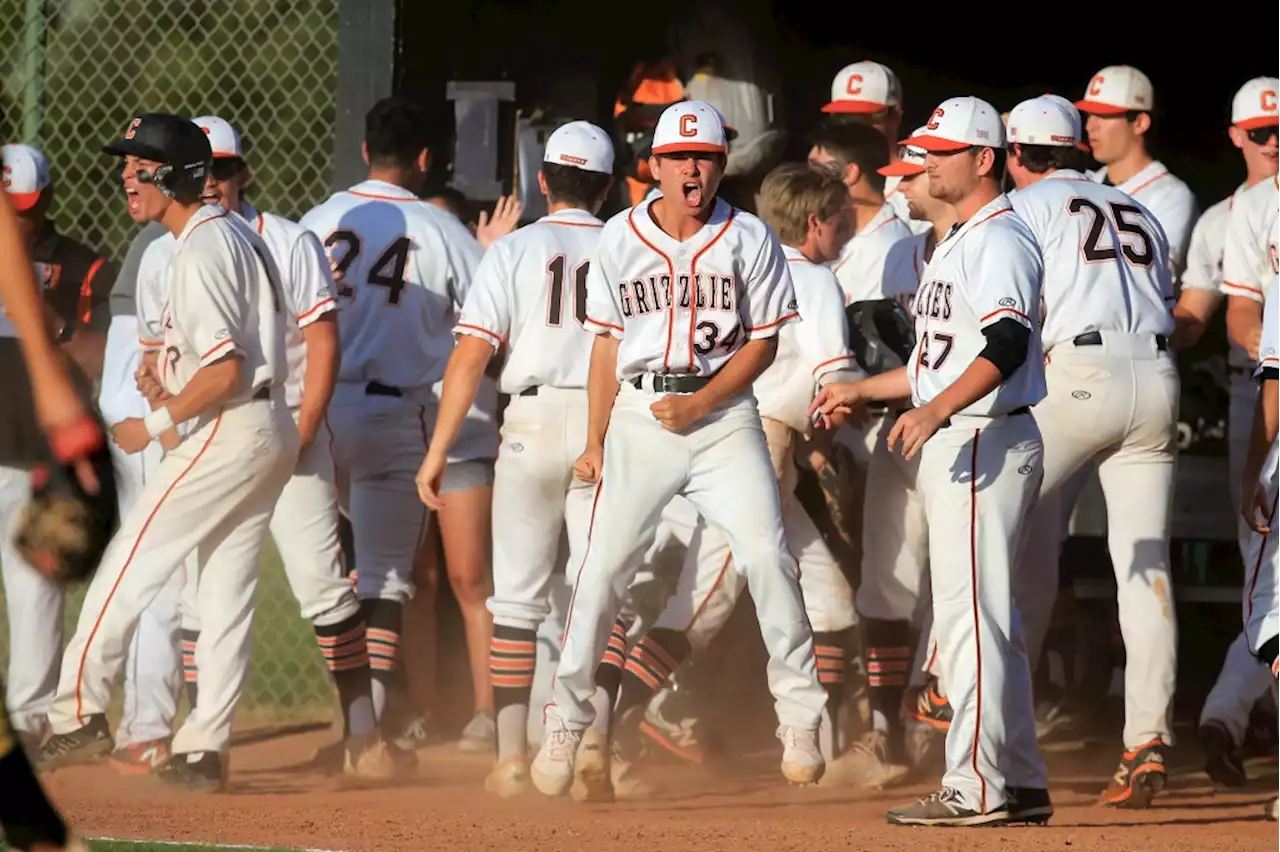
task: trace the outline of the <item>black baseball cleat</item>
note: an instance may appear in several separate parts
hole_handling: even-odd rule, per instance
[[[1048,790],[1043,788],[1019,787],[1009,787],[1007,791],[1006,807],[1008,811],[1008,823],[1016,823],[1047,824],[1054,812]]]
[[[944,788],[919,799],[913,803],[889,810],[886,814],[886,822],[893,825],[937,827],[961,827],[994,826],[1006,824],[1011,817],[1006,804],[984,813],[965,807],[959,793],[952,788]]]
[[[39,751],[36,763],[39,770],[48,771],[70,765],[89,762],[108,755],[113,751],[114,745],[105,714],[96,714],[88,717],[87,723],[81,728],[66,734],[53,734]]]
[[[195,792],[219,792],[226,787],[226,768],[218,752],[206,751],[173,755],[168,763],[157,772],[158,777],[167,785]]]
[[[1128,809],[1144,809],[1150,806],[1152,799],[1164,788],[1167,778],[1166,762],[1164,753],[1166,748],[1160,739],[1156,739],[1124,753],[1122,760],[1111,782],[1098,799],[1098,805]]]
[[[1245,786],[1247,779],[1239,748],[1225,727],[1217,721],[1208,720],[1199,727],[1199,737],[1205,756],[1205,772],[1216,786],[1229,788]]]

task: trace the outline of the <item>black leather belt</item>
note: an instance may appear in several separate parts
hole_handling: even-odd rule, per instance
[[[272,387],[269,385],[264,385],[255,391],[252,397],[252,401],[260,401],[269,400],[271,397]]]
[[[1011,416],[1022,415],[1031,413],[1031,408],[1028,406],[1021,406],[1006,413],[1005,416]],[[952,421],[949,417],[947,420],[943,421],[939,428],[945,428],[950,426]]]
[[[679,394],[692,393],[706,386],[711,381],[710,377],[685,374],[652,374],[654,392]],[[643,374],[630,380],[631,384],[638,389],[643,389]]]
[[[1103,341],[1101,331],[1090,331],[1077,336],[1072,341],[1075,346],[1093,346],[1102,345]],[[1168,340],[1166,336],[1161,334],[1155,335],[1156,347],[1158,351],[1168,351]]]
[[[376,381],[370,381],[366,386],[366,395],[372,395],[402,398],[403,394],[399,388],[383,384]]]
[[[520,391],[518,395],[524,397],[536,396],[538,394],[540,386],[531,386]]]

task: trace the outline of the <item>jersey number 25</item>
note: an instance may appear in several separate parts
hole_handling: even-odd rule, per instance
[[[1068,201],[1067,208],[1071,215],[1087,214],[1090,218],[1089,229],[1081,247],[1085,261],[1089,263],[1112,261],[1117,258],[1117,244],[1120,253],[1130,264],[1141,267],[1149,266],[1155,258],[1154,242],[1140,222],[1127,219],[1126,215],[1138,220],[1142,215],[1141,209],[1132,205],[1110,202],[1110,216],[1091,200],[1077,195]],[[1104,231],[1110,231],[1112,246],[1101,245]],[[1133,243],[1123,242],[1116,234],[1131,235]]]

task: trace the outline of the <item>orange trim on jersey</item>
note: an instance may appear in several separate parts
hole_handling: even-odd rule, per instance
[[[697,311],[696,304],[697,297],[696,272],[698,261],[727,231],[733,222],[737,210],[730,205],[728,216],[720,231],[716,233],[708,243],[694,255],[690,264],[691,294],[689,334],[689,372],[695,372],[695,354],[694,343]]]
[[[594,319],[589,316],[585,318],[585,322],[605,328],[620,331],[624,330],[621,326]]]
[[[971,591],[976,661],[975,669],[976,677],[975,693],[976,699],[976,716],[971,755],[971,765],[980,782],[980,802],[979,813],[986,813],[987,781],[979,770],[978,759],[980,744],[982,708],[982,670],[980,609],[978,593],[977,516],[978,486],[977,470],[980,430],[974,429],[971,457],[971,474],[970,483],[971,505],[970,530]]]
[[[258,234],[261,235],[263,234],[265,220],[262,214],[258,213],[256,220],[256,229]]]
[[[409,197],[389,196],[357,191],[349,188],[346,193],[359,197],[385,201],[398,202],[418,202],[423,200],[415,196]]]
[[[223,210],[223,212],[212,215],[193,226],[183,239],[184,241],[199,227],[208,222],[228,216],[228,211]]]
[[[1013,308],[1006,307],[1002,307],[986,315],[979,320],[980,324],[984,323],[991,318],[1003,313],[1010,313],[1015,315],[1030,323],[1031,321],[1026,314]]]
[[[819,370],[832,364],[842,361],[855,360],[855,356],[851,354],[847,354],[823,361],[813,369],[812,374],[816,376]]]
[[[298,315],[296,319],[300,322],[326,307],[332,307],[335,311],[337,308],[337,300],[331,297],[326,297],[304,313]]]
[[[1132,190],[1127,192],[1131,197],[1135,196],[1141,191],[1157,181],[1165,177],[1171,176],[1170,172],[1167,170],[1149,179]]]
[[[793,312],[783,316],[772,322],[762,326],[756,327],[751,327],[747,329],[748,333],[765,330],[779,325],[788,320],[799,317],[799,312]]]
[[[164,340],[153,340],[145,338],[139,338],[140,345],[144,347],[160,347],[164,345]]]
[[[574,227],[597,228],[602,228],[604,223],[596,223],[568,221],[546,218],[541,221],[545,224],[553,224]]]
[[[661,257],[667,263],[669,274],[669,280],[668,337],[666,347],[664,351],[663,372],[669,372],[669,358],[674,324],[676,299],[674,297],[675,276],[673,263],[669,257],[644,237],[634,223],[634,213],[637,208],[633,206],[628,212],[627,222],[632,231],[642,244]]]
[[[479,326],[460,322],[455,325],[456,328],[461,328],[480,332],[496,341],[497,345],[500,345],[505,341],[501,336],[489,330]]]
[[[83,280],[80,289],[78,305],[82,323],[86,325],[90,322],[92,311],[92,280],[105,262],[105,257],[99,257],[90,267]]]
[[[1264,295],[1262,289],[1227,281],[1224,280],[1222,286],[1225,288],[1231,288],[1241,290],[1250,293],[1258,294],[1260,296]]]
[[[202,362],[211,355],[215,353],[220,349],[228,345],[234,345],[234,341],[230,337],[216,344],[209,350],[200,356],[201,363]]]
[[[212,443],[220,427],[221,414],[214,421],[209,435],[204,444],[187,465],[175,478],[159,498],[139,530],[124,562],[94,621],[94,625],[87,638],[77,670],[75,691],[76,699],[76,718],[82,726],[86,723],[83,716],[83,679],[89,651],[101,626],[105,613],[136,554],[143,538],[161,507],[181,481],[188,475]]]

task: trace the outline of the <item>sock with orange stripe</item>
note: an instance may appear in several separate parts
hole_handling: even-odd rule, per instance
[[[527,751],[529,706],[534,676],[536,655],[536,631],[494,623],[490,654],[490,675],[495,713],[497,758],[499,762],[514,758],[525,759]]]
[[[198,631],[183,629],[180,633],[181,639],[182,663],[185,693],[188,700],[190,710],[194,711],[197,703],[198,691],[197,685],[198,675],[196,664],[196,648],[199,635]]]
[[[370,660],[367,647],[366,626],[362,616],[358,613],[337,624],[331,625],[314,625],[316,639],[338,692],[344,719],[344,736],[367,734],[375,730],[376,722],[372,696]]]
[[[622,672],[620,694],[616,708],[617,719],[621,719],[634,707],[647,705],[653,697],[664,685],[689,654],[690,646],[685,633],[667,628],[653,628],[631,649]]]
[[[366,625],[366,642],[371,672],[371,692],[374,710],[378,721],[382,722],[387,719],[392,693],[396,690],[397,677],[395,672],[403,617],[403,605],[397,601],[377,599],[362,600],[363,617]]]
[[[863,621],[867,660],[868,687],[873,729],[890,735],[891,742],[901,730],[902,701],[908,679],[911,659],[911,632],[909,620],[893,621],[868,618]]]
[[[818,678],[826,693],[827,699],[819,732],[820,745],[825,759],[831,760],[839,756],[845,748],[843,732],[840,724],[847,664],[846,649],[850,631],[853,627],[842,631],[814,633],[814,649]]]
[[[591,726],[595,730],[608,734],[612,729],[613,709],[617,702],[627,651],[626,639],[629,623],[620,616],[615,622],[605,651],[595,677],[597,693],[593,703],[596,709],[595,718]]]

